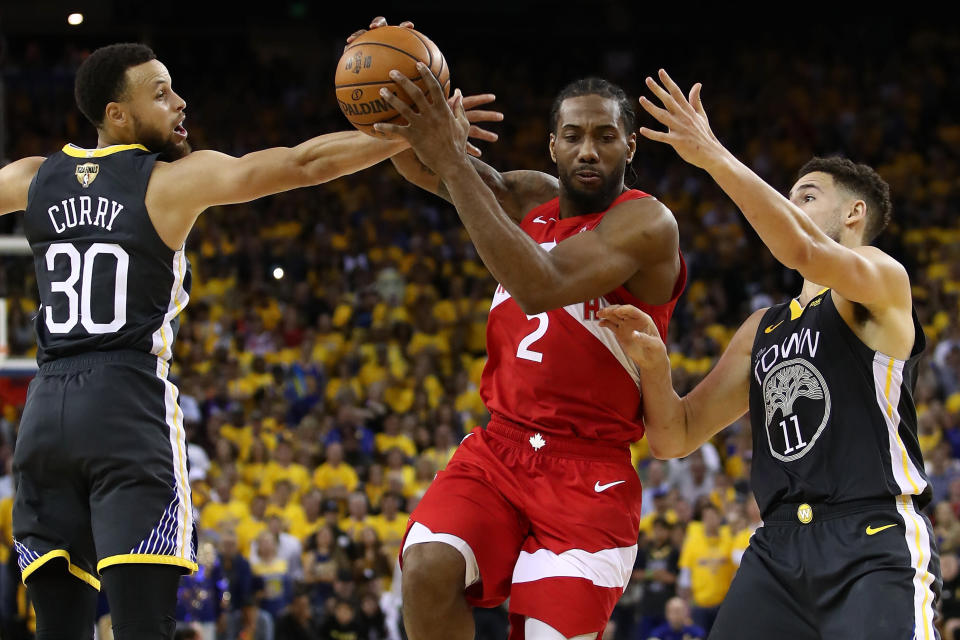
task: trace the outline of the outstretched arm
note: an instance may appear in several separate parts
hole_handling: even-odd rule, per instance
[[[410,80],[397,73],[393,78],[417,105],[417,113],[388,91],[384,96],[409,122],[407,126],[378,124],[377,129],[407,138],[421,160],[439,175],[485,265],[528,315],[535,314],[603,295],[621,285],[641,271],[667,286],[653,295],[663,298],[649,301],[658,304],[669,300],[679,268],[677,223],[668,209],[652,198],[626,201],[610,209],[594,230],[580,233],[559,243],[550,251],[545,251],[511,219],[464,151],[469,124],[458,102],[453,111],[443,99],[438,82],[421,67],[433,100],[429,101]]]
[[[872,246],[848,248],[831,239],[795,204],[780,194],[724,148],[712,131],[700,97],[701,85],[696,83],[687,98],[665,71],[660,69],[659,77],[664,86],[647,77],[647,85],[663,104],[663,109],[642,96],[640,105],[669,130],[664,132],[641,128],[640,133],[650,139],[671,145],[684,160],[706,170],[737,205],[777,260],[789,268],[798,270],[805,279],[833,289],[841,297],[869,308],[900,307],[910,309],[910,281],[902,265]]]
[[[504,211],[516,222],[520,222],[531,209],[557,196],[559,190],[557,178],[541,172],[524,170],[502,173],[479,159],[482,152],[468,140],[466,148],[474,168],[494,194]],[[414,150],[410,149],[392,157],[391,161],[402,177],[421,188],[452,203],[452,199],[447,187],[437,174],[419,159]],[[483,110],[475,108],[490,103],[496,98],[492,93],[463,97],[461,103],[470,126],[467,137],[492,142],[498,139],[497,134],[476,126],[477,122],[495,122],[503,119],[503,114],[497,111]]]
[[[559,192],[559,186],[556,178],[542,172],[525,170],[501,172],[475,157],[470,157],[470,162],[485,184],[493,193],[504,212],[515,222],[519,223],[531,209],[557,196]],[[447,186],[440,177],[417,157],[412,148],[395,156],[390,159],[402,177],[421,188],[434,194],[452,203],[452,198]]]
[[[600,310],[601,326],[612,330],[620,343],[641,370],[641,385],[645,431],[652,453],[659,459],[681,458],[687,456],[745,413],[748,407],[751,352],[754,338],[765,309],[755,312],[738,330],[716,365],[702,381],[684,397],[679,397],[672,386],[671,369],[666,348],[650,316],[631,305],[614,305]]]
[[[407,148],[405,140],[382,140],[357,131],[345,131],[321,135],[292,148],[280,147],[249,153],[239,158],[213,151],[197,151],[173,163],[157,163],[146,194],[146,203],[160,235],[169,246],[180,247],[198,215],[208,207],[244,202],[297,188],[321,184],[372,166]]]
[[[0,169],[0,215],[26,209],[30,184],[45,159],[41,157],[28,157],[13,162]]]
[[[466,145],[467,153],[475,158],[473,163],[476,170],[487,185],[494,193],[506,213],[518,223],[529,210],[557,196],[558,192],[558,180],[551,175],[535,171],[514,171],[502,173],[478,159],[482,155],[480,149],[468,140]],[[449,192],[439,176],[420,160],[412,149],[391,157],[391,161],[402,177],[413,184],[452,203]],[[503,120],[503,113],[491,110],[483,110],[476,108],[494,102],[494,94],[479,94],[462,97],[462,105],[470,125],[468,137],[494,143],[498,138],[497,134],[481,127],[476,123],[498,122]],[[388,22],[384,16],[377,16],[369,24],[371,30],[387,26]],[[356,31],[347,38],[348,44],[369,30],[361,29]],[[413,28],[413,22],[403,21],[398,26]]]

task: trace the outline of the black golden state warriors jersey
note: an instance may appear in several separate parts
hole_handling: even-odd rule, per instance
[[[782,502],[835,503],[892,496],[916,496],[921,509],[929,500],[930,491],[917,438],[917,417],[912,395],[915,386],[917,362],[925,346],[924,333],[914,312],[915,339],[909,360],[903,361],[872,350],[861,342],[839,314],[829,290],[824,290],[803,307],[796,301],[771,307],[763,316],[754,341],[751,364],[750,409],[753,434],[752,486],[762,513]]]
[[[157,157],[140,145],[118,145],[89,151],[69,144],[42,164],[30,187],[24,222],[26,236],[33,251],[41,305],[35,321],[39,349],[37,358],[40,363],[85,352],[130,349],[154,354],[164,361],[169,360],[179,324],[179,314],[187,304],[191,282],[190,267],[183,250],[173,252],[158,236],[145,207],[145,192]]]

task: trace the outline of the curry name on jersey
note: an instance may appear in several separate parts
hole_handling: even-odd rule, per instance
[[[670,301],[662,305],[646,305],[621,286],[603,296],[534,315],[526,315],[504,286],[498,286],[493,299],[487,327],[488,360],[483,373],[480,393],[489,412],[544,434],[589,439],[619,445],[639,440],[643,432],[638,369],[617,342],[612,332],[599,326],[598,311],[611,304],[632,304],[651,314],[664,340],[671,314],[685,283],[686,271],[681,255],[681,269]],[[550,251],[560,242],[579,233],[593,232],[607,211],[563,219],[559,216],[559,198],[530,210],[520,227],[546,251]],[[648,197],[644,192],[630,189],[611,203],[610,209],[625,201]]]
[[[41,305],[35,320],[39,363],[91,351],[131,349],[150,353],[167,362],[179,325],[179,315],[188,302],[191,282],[190,267],[183,250],[175,251],[166,246],[157,233],[145,207],[145,192],[157,157],[140,145],[118,145],[90,150],[68,145],[44,161],[30,186],[24,221],[25,233],[33,252]]]
[[[916,364],[925,346],[925,336],[914,313],[915,339],[911,355],[906,361],[887,356],[864,345],[839,314],[830,290],[823,290],[803,308],[796,300],[769,308],[761,319],[752,350],[750,389],[750,410],[753,432],[752,486],[763,513],[780,503],[815,502],[839,503],[892,496],[916,496],[920,508],[929,500],[930,490],[924,471],[917,435],[916,410],[911,396],[916,382]]]

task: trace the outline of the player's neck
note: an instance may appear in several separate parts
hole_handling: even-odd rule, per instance
[[[131,144],[135,141],[121,139],[103,130],[98,130],[98,139],[96,148],[100,149],[117,145]]]
[[[824,286],[805,279],[800,293],[796,298],[799,304],[805,307],[808,302],[824,290]]]
[[[559,218],[564,219],[603,212],[609,209],[615,200],[629,189],[622,185],[621,190],[613,195],[606,202],[585,202],[572,198],[561,185],[559,200]]]

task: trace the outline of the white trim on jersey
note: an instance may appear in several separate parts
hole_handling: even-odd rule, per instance
[[[172,262],[172,270],[175,276],[171,290],[171,294],[167,312],[160,327],[152,335],[153,346],[151,350],[151,355],[156,355],[165,360],[169,360],[172,356],[173,342],[174,337],[172,327],[172,322],[188,304],[189,295],[184,289],[184,281],[186,273],[186,259],[183,247],[175,253]]]
[[[931,640],[937,637],[933,624],[935,617],[934,600],[931,587],[935,577],[928,569],[933,554],[929,533],[925,519],[916,512],[910,496],[902,495],[897,497],[897,509],[903,518],[905,526],[905,539],[910,555],[911,566],[915,569],[913,581],[914,589],[913,603],[914,607],[915,628],[914,639],[919,640]]]
[[[566,305],[563,309],[570,315],[607,348],[629,375],[639,391],[640,387],[640,373],[639,369],[632,359],[625,352],[612,331],[600,327],[598,320],[588,321],[584,320],[584,302]],[[511,298],[511,294],[499,283],[492,299],[490,311],[492,311],[505,301]],[[548,252],[557,246],[557,242],[543,242],[538,245]],[[610,304],[601,296],[598,300],[600,310]]]
[[[415,521],[411,526],[405,538],[401,556],[413,545],[432,542],[439,542],[451,546],[461,553],[465,561],[465,588],[469,587],[480,580],[480,574],[478,564],[474,552],[468,543],[460,537],[445,533],[435,533],[423,524]]]
[[[910,456],[899,433],[900,422],[899,407],[905,362],[877,352],[873,361],[873,375],[877,401],[887,426],[891,468],[893,476],[901,492],[896,498],[897,508],[905,523],[905,539],[914,573],[914,597],[915,639],[920,640],[929,640],[936,637],[933,625],[934,617],[934,604],[931,589],[934,577],[928,569],[933,553],[925,519],[915,511],[911,496],[921,494],[928,484]]]
[[[498,284],[491,303],[490,312],[502,303],[512,297],[510,293],[500,284]],[[556,242],[550,241],[552,242],[544,242],[538,244],[545,251],[549,252],[558,245]]]
[[[169,428],[169,438],[171,446],[176,498],[179,503],[176,512],[176,530],[172,535],[175,548],[174,555],[194,563],[192,544],[193,510],[191,492],[187,478],[186,457],[186,440],[182,422],[182,416],[177,399],[178,395],[178,388],[166,378],[170,365],[161,357],[157,358],[157,376],[163,381],[165,388],[165,421]]]
[[[568,638],[554,628],[538,619],[526,617],[524,624],[524,640],[593,640],[598,637],[598,632],[583,634]]]
[[[899,433],[900,417],[898,410],[903,380],[904,362],[877,352],[873,361],[873,374],[878,405],[888,428],[888,437],[890,452],[892,473],[903,495],[920,495],[928,484],[910,457]]]
[[[533,553],[522,550],[514,568],[512,582],[516,584],[530,582],[553,577],[571,577],[587,579],[599,587],[624,589],[627,585],[632,573],[638,547],[635,543],[631,546],[607,549],[591,552],[580,549],[572,549],[558,554],[546,549],[539,549]]]
[[[606,347],[630,376],[640,390],[640,371],[634,361],[628,356],[611,330],[600,327],[599,319],[591,321],[584,320],[584,304],[583,302],[566,306],[563,309],[576,320],[589,332]],[[599,310],[611,305],[602,297],[598,298]]]

